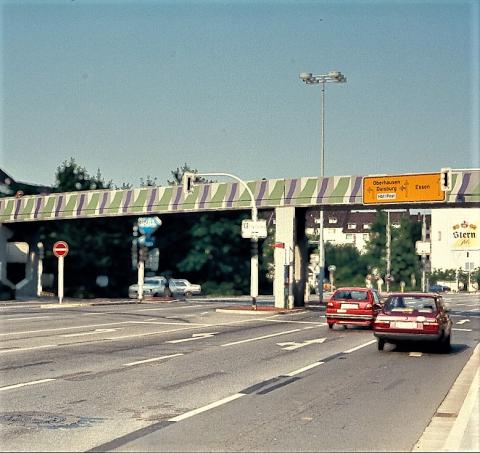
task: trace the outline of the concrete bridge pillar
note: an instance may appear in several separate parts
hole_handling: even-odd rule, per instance
[[[276,223],[275,239],[274,262],[275,266],[274,285],[274,291],[275,307],[282,308],[291,308],[305,305],[305,286],[307,282],[308,270],[308,241],[305,234],[305,210],[293,207],[280,207],[275,209]]]
[[[7,279],[7,245],[8,239],[12,237],[13,234],[7,227],[0,223],[0,281],[8,286],[11,286]]]

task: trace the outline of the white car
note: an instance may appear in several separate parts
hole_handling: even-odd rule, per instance
[[[171,292],[167,285],[167,279],[162,276],[157,276],[153,277],[148,277],[144,279],[143,292],[143,296],[170,296]],[[138,284],[134,284],[129,287],[129,298],[138,298]]]
[[[197,284],[191,284],[188,280],[184,279],[169,279],[169,288],[171,292],[175,295],[183,295],[189,297],[193,295],[197,295],[201,293],[201,285]]]

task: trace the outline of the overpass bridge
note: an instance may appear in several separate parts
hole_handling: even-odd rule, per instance
[[[255,196],[252,202],[248,191],[237,182],[198,184],[190,194],[184,193],[182,186],[148,187],[132,189],[84,191],[15,197],[0,198],[0,263],[7,263],[8,226],[28,222],[126,216],[143,216],[226,210],[249,210],[254,202],[257,209],[275,209],[276,221],[275,241],[284,243],[284,249],[276,248],[274,254],[275,270],[274,286],[275,304],[283,307],[284,301],[283,268],[287,255],[291,256],[294,281],[289,306],[302,305],[308,265],[308,245],[305,233],[305,209],[314,207],[331,208],[357,209],[434,208],[454,207],[465,208],[480,206],[480,169],[451,170],[449,175],[448,190],[441,190],[443,174],[439,172],[401,175],[335,176],[321,178],[310,177],[248,181],[247,185]],[[31,243],[26,281],[18,283],[28,293],[35,294],[36,268],[38,253],[36,244]],[[0,267],[0,281],[12,285],[6,278],[6,264]]]
[[[318,206],[354,209],[371,207],[380,208],[387,206],[391,208],[420,207],[469,207],[480,203],[480,170],[460,170],[452,172],[451,190],[441,193],[440,188],[440,173],[381,176],[334,176],[322,178],[308,177],[289,179],[258,180],[246,182],[255,196],[255,203],[258,209],[275,209],[281,207],[311,207]],[[187,212],[202,212],[214,210],[234,210],[249,209],[251,202],[248,192],[238,182],[198,184],[188,196],[183,193],[182,186],[150,187],[114,190],[98,190],[4,198],[0,199],[0,223],[6,224],[33,221],[58,220],[97,217],[138,216]],[[364,187],[365,181],[384,183],[389,181],[398,182],[397,187],[393,184],[387,184],[387,189],[392,188],[405,195],[401,201],[394,199],[380,199],[376,202],[367,202]],[[413,186],[426,186],[436,182],[437,186],[429,189],[417,189]],[[421,183],[427,178],[428,184]]]

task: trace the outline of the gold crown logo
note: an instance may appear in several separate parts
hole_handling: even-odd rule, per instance
[[[477,226],[475,224],[471,224],[469,225],[471,229],[476,230]]]
[[[468,226],[467,220],[466,222],[465,219],[461,225],[463,228],[467,228]]]
[[[453,228],[455,230],[460,228],[460,225],[458,224],[456,225],[454,225]]]

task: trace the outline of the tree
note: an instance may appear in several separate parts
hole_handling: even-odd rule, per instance
[[[90,190],[101,189],[107,189],[112,188],[112,182],[110,181],[106,183],[102,177],[99,169],[97,169],[97,173],[95,177],[90,176],[84,167],[82,167],[76,163],[74,158],[70,158],[70,161],[64,161],[57,169],[55,183],[55,192],[66,192]]]
[[[399,228],[391,228],[391,273],[395,280],[394,286],[398,287],[400,281],[404,281],[407,286],[411,286],[411,278],[413,274],[418,282],[419,272],[419,266],[418,257],[415,252],[415,242],[420,239],[421,233],[421,227],[419,223],[412,220],[409,216],[401,217]],[[363,258],[369,273],[375,268],[379,269],[381,274],[386,274],[386,233],[387,217],[385,212],[381,211],[377,211],[377,215],[375,221],[373,222],[369,239],[367,243],[366,252]]]
[[[336,265],[335,278],[336,286],[343,285],[363,285],[366,274],[366,268],[365,263],[359,251],[355,246],[350,244],[338,245],[333,245],[327,242],[325,245],[326,268],[330,265]]]
[[[58,240],[64,240],[69,244],[70,252],[65,261],[65,295],[79,297],[93,297],[104,292],[111,296],[118,296],[125,295],[129,279],[124,278],[131,273],[130,257],[132,218],[120,218],[113,222],[109,219],[103,218],[97,219],[89,218],[46,222],[40,229],[40,239],[44,244],[46,252],[45,271],[56,274],[56,261],[51,252],[53,243]],[[84,167],[79,166],[73,158],[57,167],[55,192],[60,192],[111,188],[111,182],[105,183],[99,170],[95,177],[91,177]],[[96,278],[100,275],[105,275],[109,277],[109,287],[104,290],[97,287]]]

